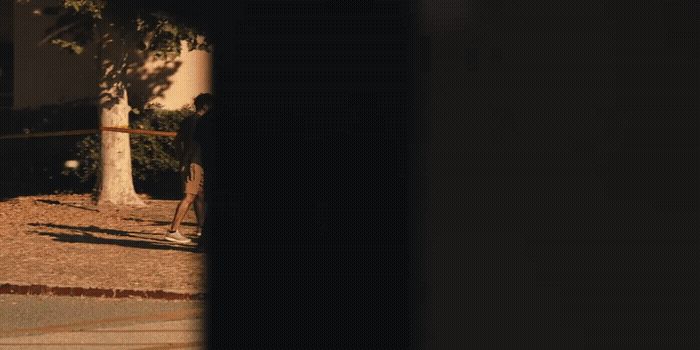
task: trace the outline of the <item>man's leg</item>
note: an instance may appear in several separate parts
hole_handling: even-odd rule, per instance
[[[198,222],[199,228],[199,237],[195,251],[196,252],[204,253],[205,252],[208,238],[206,233],[210,230],[209,226],[211,221],[209,218],[210,216],[208,210],[209,206],[204,196],[201,196],[198,200],[199,203],[194,205],[199,205],[201,214],[200,218]]]
[[[175,214],[174,218],[170,227],[171,232],[178,230],[181,223],[190,207],[195,200],[196,195],[188,193],[186,193],[184,197],[178,205]]]
[[[200,192],[196,197],[194,204],[194,208],[197,219],[198,231],[201,234],[206,216],[206,212],[204,196],[203,192]]]

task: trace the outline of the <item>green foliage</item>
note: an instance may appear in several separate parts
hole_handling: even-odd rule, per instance
[[[80,54],[84,51],[84,47],[76,42],[72,41],[68,41],[61,39],[53,39],[51,42],[52,44],[57,45],[65,49],[69,49],[70,50],[74,53],[76,54]]]
[[[165,172],[177,172],[179,168],[179,162],[175,157],[176,152],[173,142],[173,138],[156,136],[140,135],[131,135],[131,144],[133,175],[136,180],[146,182],[150,180],[156,181],[161,174]],[[136,129],[177,131],[179,123],[191,112],[184,111],[150,110],[142,114],[131,123],[131,127]]]
[[[80,166],[73,170],[64,170],[62,174],[67,176],[73,174],[77,175],[82,182],[94,181],[98,172],[100,155],[100,149],[99,136],[90,135],[79,141],[75,147],[75,158],[80,161]]]
[[[143,33],[144,39],[142,48],[149,53],[153,54],[157,58],[173,59],[177,57],[181,54],[183,41],[187,43],[188,51],[197,50],[201,50],[210,51],[210,44],[193,28],[176,22],[169,17],[156,14],[149,21],[145,20],[141,17],[137,18],[136,27],[138,32]]]
[[[91,189],[93,183],[87,182],[81,183],[76,175],[62,176],[65,161],[74,159],[73,147],[85,136],[53,137],[3,140],[0,149],[0,169],[4,169],[1,176],[4,188],[0,190],[15,195],[29,195],[53,193],[57,191],[70,191],[83,193]],[[83,99],[59,104],[44,105],[38,108],[30,108],[8,111],[0,128],[0,135],[94,129],[98,127],[99,110],[92,99]]]
[[[146,192],[164,182],[168,184],[169,190],[174,191],[179,190],[177,182],[173,183],[173,179],[177,180],[179,168],[179,162],[175,157],[176,152],[173,142],[173,138],[147,135],[131,134],[130,138],[132,161],[132,172],[137,190]],[[188,110],[179,110],[175,111],[156,109],[146,109],[137,115],[131,114],[130,127],[134,129],[169,131],[177,131],[180,122],[192,112]],[[98,173],[100,156],[100,144],[99,136],[89,136],[82,139],[75,147],[75,159],[80,160],[80,166],[76,169],[64,172],[65,175],[74,174],[78,176],[82,182],[90,182],[95,180]]]
[[[159,10],[154,9],[158,6],[166,6],[166,4],[151,4],[147,1],[67,0],[61,0],[63,11],[57,10],[53,7],[48,7],[41,13],[49,15],[58,15],[55,26],[49,28],[45,40],[77,54],[83,53],[83,47],[93,40],[95,28],[102,28],[103,34],[109,35],[98,39],[105,42],[119,42],[123,45],[132,46],[146,53],[162,59],[173,59],[179,56],[182,50],[181,43],[186,42],[189,50],[203,50],[210,51],[211,45],[206,40],[205,33],[195,27],[203,23],[196,23],[182,16],[178,18]]]
[[[96,19],[102,19],[102,12],[106,5],[107,0],[64,0],[62,5],[66,8],[71,8],[77,13],[84,14],[88,14]]]

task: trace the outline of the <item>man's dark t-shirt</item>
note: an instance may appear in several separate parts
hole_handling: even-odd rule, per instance
[[[192,115],[187,117],[180,123],[180,127],[176,136],[175,143],[181,166],[187,170],[192,163],[202,166],[202,157],[200,144],[194,139],[194,135],[196,127],[201,117],[196,115]]]
[[[192,137],[195,143],[197,143],[200,148],[200,163],[206,171],[207,168],[211,168],[212,159],[211,161],[213,141],[212,138],[213,116],[211,112],[207,112],[199,118],[194,128]]]

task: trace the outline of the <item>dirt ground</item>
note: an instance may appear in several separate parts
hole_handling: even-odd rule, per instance
[[[163,235],[177,206],[177,201],[146,199],[147,208],[97,208],[88,195],[45,195],[39,196],[21,197],[0,201],[0,283],[29,284],[40,284],[49,286],[146,290],[161,290],[185,293],[203,293],[204,255],[194,251],[194,244],[180,244],[163,241]],[[180,231],[187,236],[193,234],[196,228],[194,212],[190,211],[184,221]]]

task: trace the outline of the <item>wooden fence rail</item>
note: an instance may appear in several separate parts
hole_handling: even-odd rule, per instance
[[[111,127],[102,127],[99,129],[73,130],[69,131],[43,132],[18,134],[4,135],[0,136],[0,140],[7,139],[15,139],[30,138],[45,137],[68,136],[97,134],[100,130],[102,131],[119,132],[132,134],[136,134],[156,136],[175,137],[177,133],[169,131],[146,130],[138,129],[121,128]]]

